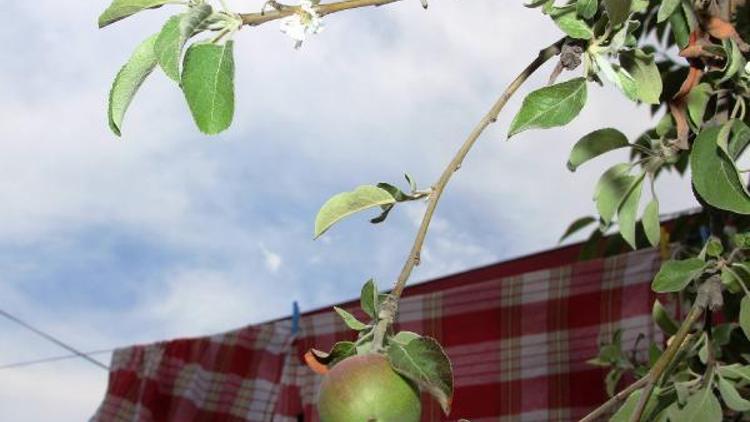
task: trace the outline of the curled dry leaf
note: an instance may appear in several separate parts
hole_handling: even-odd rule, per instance
[[[683,101],[676,101],[669,104],[669,109],[674,119],[677,133],[676,146],[683,150],[688,150],[689,146],[688,142],[689,128],[686,115],[686,103]]]
[[[730,23],[716,16],[710,16],[705,23],[706,31],[713,37],[723,40],[730,39],[736,42],[742,51],[746,52],[750,51],[750,45],[743,40],[737,32],[734,26]]]
[[[689,149],[688,140],[689,128],[686,111],[687,105],[686,98],[693,88],[699,84],[703,74],[703,69],[695,66],[691,66],[688,73],[679,90],[675,95],[669,105],[669,109],[674,118],[677,134],[677,140],[676,145],[681,149],[685,150]],[[696,45],[697,40],[695,36],[691,36],[691,46]]]
[[[705,39],[699,39],[694,43],[679,51],[679,56],[689,59],[701,59],[708,62],[716,61],[725,59],[726,56],[720,46],[718,46]]]
[[[329,370],[327,366],[319,361],[319,356],[327,355],[327,353],[315,349],[311,349],[305,353],[304,358],[305,362],[310,369],[316,373],[321,375],[325,375]]]

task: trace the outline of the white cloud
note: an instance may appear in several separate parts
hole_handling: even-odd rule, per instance
[[[269,250],[262,242],[259,246],[260,247],[265,259],[266,268],[273,274],[278,272],[283,262],[282,256]]]
[[[179,336],[204,335],[227,330],[243,326],[253,321],[257,322],[274,317],[282,310],[287,313],[291,306],[291,301],[275,294],[279,289],[261,276],[250,278],[235,274],[202,269],[187,269],[165,276],[165,284],[160,291],[151,288],[143,293],[143,297],[130,315],[133,320],[140,320],[144,323],[157,328],[151,331],[163,338],[169,336]]]
[[[87,420],[92,416],[98,402],[103,399],[107,380],[106,371],[84,362],[73,360],[58,362],[53,365],[44,365],[6,370],[2,371],[2,381],[0,381],[0,420],[18,422],[63,421],[80,421]]]

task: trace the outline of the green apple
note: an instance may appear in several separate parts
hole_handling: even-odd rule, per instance
[[[371,353],[347,358],[336,365],[326,375],[320,387],[318,398],[318,411],[321,422],[419,422],[421,414],[421,403],[418,389],[409,381],[394,371],[385,357],[378,354]]]

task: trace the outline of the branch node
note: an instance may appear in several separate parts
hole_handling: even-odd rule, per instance
[[[564,69],[570,71],[576,69],[582,62],[582,56],[584,52],[584,48],[580,45],[567,39],[562,46],[560,52],[560,59],[558,63],[549,78],[548,84],[552,86]]]
[[[279,3],[278,1],[274,0],[267,0],[263,5],[261,8],[260,15],[264,16],[267,8],[270,7],[277,11],[282,11],[286,6]]]
[[[714,275],[707,280],[699,287],[697,296],[694,304],[704,309],[708,309],[715,312],[723,307],[722,284],[719,275]]]

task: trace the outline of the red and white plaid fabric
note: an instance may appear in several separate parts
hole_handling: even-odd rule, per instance
[[[598,344],[609,340],[617,329],[623,329],[623,346],[631,349],[641,333],[648,339],[662,340],[650,317],[654,298],[649,286],[661,258],[655,250],[638,251],[614,257],[543,269],[545,264],[557,265],[574,257],[572,250],[562,250],[492,266],[412,287],[401,302],[398,328],[437,337],[453,362],[456,388],[451,417],[446,419],[432,399],[424,397],[423,421],[469,419],[473,422],[508,420],[538,421],[579,419],[605,399],[604,370],[584,363],[598,354]],[[298,421],[301,414],[305,421],[317,421],[314,403],[320,377],[303,365],[302,354],[311,347],[325,350],[337,341],[353,339],[353,334],[330,309],[302,315],[298,337],[291,342],[289,320],[278,321],[208,338],[181,340],[120,350],[114,355],[107,397],[93,420],[100,421]],[[341,305],[358,316],[365,317],[354,302]],[[642,354],[649,341],[641,341],[637,349]]]
[[[116,421],[140,422],[157,421],[270,421],[277,412],[276,403],[280,403],[281,381],[285,363],[292,360],[290,322],[281,322],[249,327],[210,337],[181,339],[144,346],[137,346],[116,350],[112,357],[108,389],[103,403],[92,420],[101,422]]]

